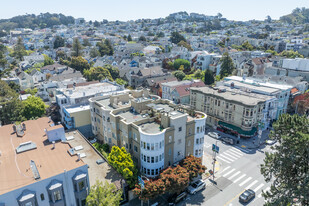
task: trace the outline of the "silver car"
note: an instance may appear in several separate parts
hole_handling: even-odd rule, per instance
[[[208,135],[209,136],[215,139],[220,139],[221,137],[221,135],[215,132],[209,132]]]
[[[199,180],[195,182],[190,185],[187,189],[187,191],[191,194],[195,194],[199,191],[206,188],[206,184],[203,180]]]

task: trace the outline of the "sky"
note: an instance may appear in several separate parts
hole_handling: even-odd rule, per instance
[[[268,14],[273,19],[279,19],[280,16],[291,13],[291,11],[297,7],[305,7],[309,8],[309,0],[44,0],[0,0],[0,19],[4,19],[19,15],[30,14],[38,14],[47,12],[54,13],[60,13],[72,16],[76,18],[82,17],[88,20],[95,20],[102,21],[103,19],[112,20],[119,20],[123,21],[140,19],[145,18],[154,18],[165,17],[172,13],[182,11],[193,12],[208,15],[216,15],[220,12],[224,17],[230,20],[264,20]]]

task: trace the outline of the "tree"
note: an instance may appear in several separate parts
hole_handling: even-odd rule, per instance
[[[278,144],[272,146],[273,152],[270,153],[266,152],[266,156],[264,160],[264,164],[261,165],[261,173],[267,182],[272,181],[271,190],[263,194],[266,200],[266,205],[309,205],[309,197],[308,193],[309,189],[309,163],[309,119],[305,116],[282,114],[277,121],[273,123],[273,129],[269,136],[270,138],[278,141]]]
[[[172,32],[170,39],[170,40],[172,43],[177,44],[182,41],[186,42],[186,40],[184,36],[183,36],[178,32]]]
[[[44,58],[44,66],[50,65],[54,64],[54,60],[50,57],[45,54],[43,54]]]
[[[100,25],[100,24],[96,19],[93,24],[95,28],[96,27],[99,27]]]
[[[221,19],[223,15],[220,13],[218,13],[217,16],[220,20]]]
[[[117,170],[117,172],[121,174],[126,180],[129,186],[132,187],[134,186],[137,180],[137,170],[131,157],[131,153],[127,153],[126,149],[124,147],[120,148],[117,146],[113,146],[110,153],[109,152],[108,158],[107,158],[110,165]]]
[[[70,63],[69,61],[69,66],[78,71],[82,72],[86,69],[89,69],[90,67],[90,66],[87,60],[80,56],[76,57],[72,57]]]
[[[204,77],[204,72],[199,69],[197,69],[194,73],[193,75],[195,79],[200,79],[201,81]]]
[[[98,50],[101,56],[107,55],[112,56],[114,53],[114,51],[110,41],[107,38],[104,42],[102,41],[97,43]]]
[[[84,76],[87,80],[88,81],[99,80],[103,80],[107,78],[108,80],[113,81],[113,79],[108,69],[103,67],[99,67],[101,66],[97,67],[91,67],[90,69],[86,70],[84,70]]]
[[[104,67],[109,71],[112,77],[112,79],[115,79],[119,77],[119,69],[116,67],[114,67],[108,64],[107,63]]]
[[[233,70],[235,69],[234,66],[233,60],[231,58],[228,53],[229,52],[225,52],[222,56],[220,60],[221,64],[220,71],[220,77],[223,78],[227,76],[232,74]]]
[[[83,46],[87,47],[85,46],[91,46],[91,44],[88,39],[84,38],[83,41]]]
[[[299,51],[295,51],[295,53],[293,50],[285,51],[287,50],[283,51],[279,54],[279,55],[283,57],[295,59],[293,58],[303,58],[305,57],[297,52]]]
[[[144,181],[144,189],[141,189],[140,185],[137,184],[134,190],[133,190],[135,194],[139,196],[139,199],[141,199],[145,201],[149,200],[154,199],[160,195],[164,194],[166,188],[163,181],[160,179],[156,180],[154,180]]]
[[[176,45],[181,46],[182,46],[186,48],[190,51],[194,51],[193,50],[190,44],[182,40],[183,41],[181,41]]]
[[[190,68],[190,62],[188,60],[182,59],[176,59],[174,62],[173,66],[175,69],[179,69],[181,65],[183,65],[185,70],[189,70]]]
[[[56,49],[60,47],[64,47],[65,45],[65,41],[62,37],[58,36],[56,36],[54,42],[54,49]]]
[[[189,155],[191,156],[188,156],[180,162],[180,166],[186,169],[189,174],[189,178],[191,182],[195,177],[197,177],[205,172],[206,168],[202,163],[201,159],[193,156],[194,155]]]
[[[210,85],[214,83],[215,79],[214,81],[214,77],[213,72],[208,69],[205,71],[204,82],[206,85]]]
[[[59,59],[67,59],[67,56],[65,52],[63,51],[57,51],[56,53],[56,57],[57,61]]]
[[[160,177],[164,184],[166,188],[166,192],[167,191],[172,194],[174,193],[178,193],[178,194],[184,190],[188,185],[189,181],[189,174],[186,169],[178,165],[177,166],[177,167],[172,168],[170,167],[163,171],[160,175]]]
[[[45,104],[41,98],[33,96],[31,96],[26,99],[26,100],[22,102],[24,106],[23,116],[27,119],[32,119],[41,117],[46,111],[46,108],[49,106],[45,105]]]
[[[5,82],[1,80],[0,81],[0,122],[3,124],[1,125],[10,124],[15,121],[23,121],[24,117],[22,116],[23,110],[23,105],[21,101],[19,99],[19,95]]]
[[[37,88],[31,89],[29,88],[25,90],[26,94],[28,94],[35,95],[38,91],[38,89]]]
[[[90,53],[90,57],[93,58],[100,56],[100,53],[96,47],[92,47],[94,48],[91,48]]]
[[[120,78],[116,78],[115,81],[116,83],[120,85],[124,85],[124,87],[127,87],[128,86],[128,82]]]
[[[141,41],[147,41],[146,37],[144,36],[140,36],[138,40]]]
[[[86,199],[86,205],[89,206],[116,206],[120,205],[120,201],[122,200],[122,191],[117,189],[114,183],[109,183],[106,180],[104,184],[101,181],[97,180],[95,185],[91,186],[91,188],[89,192],[89,194]]]
[[[129,34],[127,38],[128,43],[129,42],[132,41],[132,38],[130,34]]]
[[[23,43],[23,39],[20,37],[19,36],[17,43],[14,48],[13,55],[17,59],[21,61],[23,60],[23,56],[25,56],[27,54]]]
[[[241,45],[243,49],[243,50],[247,50],[251,51],[255,48],[247,41],[246,41]]]
[[[82,55],[82,50],[83,48],[79,40],[77,39],[79,38],[74,38],[73,42],[72,51],[72,56],[77,57]]]
[[[177,79],[178,81],[182,81],[185,77],[186,76],[184,72],[179,70],[178,71],[174,71],[173,74]]]

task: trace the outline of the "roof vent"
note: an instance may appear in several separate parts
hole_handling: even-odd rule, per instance
[[[31,169],[35,180],[40,179],[40,175],[36,166],[35,162],[32,160],[30,162],[30,167]]]
[[[20,153],[34,149],[38,148],[37,147],[36,144],[30,141],[28,142],[22,143],[16,148],[16,152],[17,154]]]

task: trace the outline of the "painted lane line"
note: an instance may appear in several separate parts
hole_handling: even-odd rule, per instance
[[[223,154],[220,154],[219,157],[223,157],[223,158],[227,159],[227,160],[232,162],[235,161],[235,160],[228,157]]]
[[[231,167],[232,166],[229,166],[225,168],[220,172],[219,171],[220,175],[222,173]]]
[[[240,187],[244,185],[245,183],[252,179],[252,177],[247,178],[246,180],[239,184]]]
[[[254,181],[249,185],[245,188],[248,189],[249,189],[259,181],[257,180]]]
[[[218,156],[217,157],[217,158],[227,163],[231,163],[231,162],[224,159]]]
[[[223,175],[223,177],[225,177],[236,170],[237,169],[233,169]]]
[[[226,153],[230,153],[229,154],[234,156],[238,158],[240,158],[244,155],[238,155],[240,154],[233,152],[235,151],[229,150],[227,151],[226,152]]]
[[[236,176],[241,172],[239,171],[233,174],[233,175],[228,178],[229,180],[230,178],[230,180]]]
[[[254,189],[254,192],[256,192],[265,185],[262,183]]]
[[[222,154],[228,156],[228,157],[233,159],[234,161],[238,159],[238,158],[235,157],[225,152]]]
[[[243,153],[242,153],[238,150],[234,148],[230,148],[232,149],[228,150],[236,154],[243,156]]]
[[[247,175],[245,174],[244,174],[238,178],[232,182],[236,183],[241,179]]]

